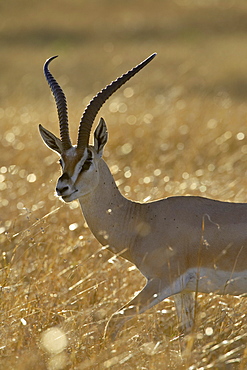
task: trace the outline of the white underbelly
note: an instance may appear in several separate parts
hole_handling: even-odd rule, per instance
[[[247,293],[247,270],[239,272],[235,272],[221,271],[216,269],[202,268],[194,268],[190,269],[179,279],[184,288],[183,290],[204,293],[208,293],[212,292],[218,294],[222,294],[239,295]]]

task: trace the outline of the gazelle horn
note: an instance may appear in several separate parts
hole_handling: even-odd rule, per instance
[[[79,128],[77,145],[78,151],[82,151],[86,147],[88,146],[91,129],[95,118],[99,110],[109,97],[118,89],[137,73],[153,59],[157,55],[154,53],[135,67],[108,85],[103,89],[91,100],[89,104],[86,108],[81,118]]]
[[[49,85],[55,99],[58,113],[60,130],[60,135],[62,143],[63,149],[66,150],[72,147],[72,146],[69,135],[68,118],[67,105],[66,98],[61,87],[59,85],[49,70],[49,65],[51,61],[57,57],[58,56],[53,56],[46,61],[44,65],[44,73],[47,81]]]

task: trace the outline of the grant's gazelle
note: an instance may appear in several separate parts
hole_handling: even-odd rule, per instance
[[[100,108],[111,95],[152,60],[156,54],[151,56],[103,89],[94,97],[86,108],[80,121],[77,145],[73,146],[70,140],[66,98],[61,88],[49,71],[49,64],[55,57],[48,59],[44,66],[44,73],[55,99],[59,117],[60,139],[40,125],[40,133],[47,146],[59,154],[62,173],[57,182],[56,193],[66,202],[78,199],[88,226],[98,241],[103,245],[108,245],[108,249],[133,263],[147,279],[145,287],[135,297],[113,316],[112,325],[116,333],[124,322],[137,314],[141,314],[166,298],[174,295],[179,320],[183,328],[187,330],[193,325],[194,315],[194,292],[240,295],[247,292],[247,204],[224,202],[196,196],[175,196],[143,204],[126,199],[120,192],[108,167],[102,157],[108,135],[105,122],[102,117],[94,133],[94,145],[89,145],[90,132],[95,118]]]

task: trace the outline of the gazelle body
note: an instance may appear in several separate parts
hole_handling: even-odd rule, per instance
[[[134,202],[122,196],[106,163],[102,158],[103,148],[107,141],[107,131],[105,123],[102,118],[94,133],[94,146],[89,145],[90,131],[98,110],[111,95],[130,78],[153,59],[155,53],[139,65],[119,78],[96,95],[84,112],[80,124],[77,146],[72,146],[69,136],[66,100],[61,88],[51,74],[48,68],[51,58],[45,63],[44,72],[56,100],[59,115],[61,140],[40,125],[40,132],[43,139],[48,146],[60,154],[63,174],[58,180],[56,189],[57,195],[67,202],[78,199],[84,216],[90,229],[98,241],[103,245],[108,245],[108,249],[132,262],[147,279],[146,285],[141,292],[115,315],[112,321],[116,332],[126,320],[145,311],[166,298],[174,294],[179,320],[186,330],[192,326],[194,318],[194,305],[193,292],[239,295],[247,292],[247,204],[224,202],[200,197],[188,196],[172,197],[144,204]]]

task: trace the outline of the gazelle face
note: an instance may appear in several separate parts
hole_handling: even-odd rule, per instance
[[[100,158],[99,156],[92,147],[85,149],[83,155],[79,156],[76,150],[76,147],[72,147],[64,153],[61,156],[59,161],[61,165],[63,172],[61,176],[58,180],[56,187],[56,194],[60,197],[66,202],[70,202],[86,195],[93,191],[97,186],[99,182],[98,162]]]
[[[57,195],[67,202],[77,199],[86,195],[93,191],[99,183],[99,173],[98,164],[102,156],[104,147],[107,141],[108,135],[106,125],[102,117],[94,133],[94,146],[88,146],[83,149],[78,150],[78,146],[72,146],[68,149],[64,150],[60,139],[42,126],[39,126],[41,136],[48,147],[60,154],[60,159],[59,161],[63,172],[58,181],[56,187],[56,191]]]

